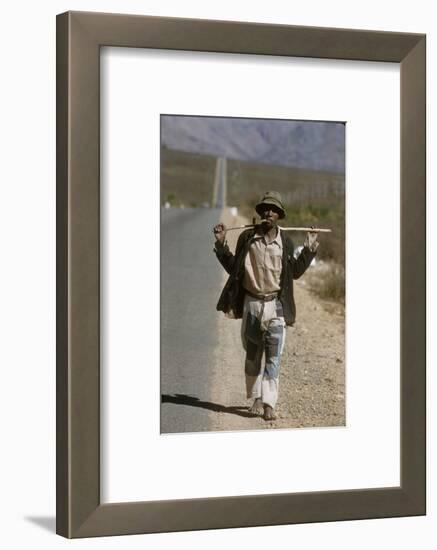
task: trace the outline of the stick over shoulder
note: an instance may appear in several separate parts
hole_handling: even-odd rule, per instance
[[[280,226],[281,231],[296,231],[316,233],[329,233],[333,230],[324,228],[306,227],[284,227]],[[249,228],[254,227],[259,224],[248,224],[244,225],[226,228],[225,231],[228,231]]]

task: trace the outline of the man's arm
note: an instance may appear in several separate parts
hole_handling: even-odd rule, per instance
[[[229,275],[234,267],[235,260],[244,244],[246,231],[240,234],[236,246],[235,255],[231,252],[225,239],[226,229],[224,224],[220,223],[214,227],[213,231],[216,239],[214,250],[219,261],[227,272]]]
[[[305,271],[307,270],[316,254],[316,252],[311,252],[309,248],[304,247],[298,257],[292,264],[292,269],[293,279],[297,279],[302,276]]]
[[[227,273],[231,273],[235,258],[231,252],[227,243],[225,239],[226,231],[226,226],[222,223],[218,223],[213,229],[214,234],[216,239],[214,249],[216,255],[218,260],[227,272]]]
[[[292,269],[293,279],[297,279],[302,276],[305,271],[307,270],[316,254],[319,243],[317,240],[317,233],[307,233],[303,248],[297,259],[292,264],[293,268]]]

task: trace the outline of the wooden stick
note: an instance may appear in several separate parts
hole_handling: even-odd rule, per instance
[[[230,228],[226,228],[225,232],[232,230],[236,230],[246,228],[251,228],[256,226],[253,224],[247,224],[249,225],[244,225],[232,227]]]
[[[278,226],[281,230],[286,231],[300,231],[305,232],[322,233],[328,233],[333,231],[330,229],[317,228],[305,227],[284,227]],[[233,227],[228,228],[227,227],[226,232],[228,231],[255,227],[255,225],[260,225],[258,224],[250,224],[248,225],[244,225]]]
[[[314,233],[329,233],[333,231],[330,229],[318,228],[298,227],[283,227],[279,226],[281,230],[288,231],[298,231]]]

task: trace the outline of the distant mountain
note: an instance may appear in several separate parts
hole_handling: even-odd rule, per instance
[[[344,123],[270,120],[259,119],[200,117],[164,115],[161,118],[161,136],[162,144],[169,148],[183,151],[210,154],[236,159],[303,168],[345,173],[345,127]]]

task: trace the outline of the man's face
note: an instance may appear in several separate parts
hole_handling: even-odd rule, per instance
[[[276,206],[272,205],[264,205],[261,215],[261,218],[267,222],[262,225],[268,230],[273,227],[276,226],[280,215],[280,210]]]

